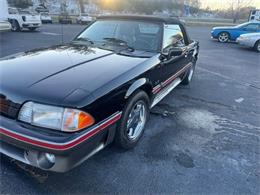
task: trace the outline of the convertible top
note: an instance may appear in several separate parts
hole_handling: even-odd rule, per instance
[[[131,20],[136,20],[145,21],[158,22],[162,22],[166,24],[181,24],[181,22],[177,19],[169,17],[152,16],[144,15],[109,15],[107,16],[101,16],[97,18],[100,19],[114,19]]]

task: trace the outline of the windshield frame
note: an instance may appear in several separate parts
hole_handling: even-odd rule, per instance
[[[158,25],[160,29],[159,30],[159,35],[160,39],[158,43],[157,48],[155,51],[144,51],[145,52],[156,53],[160,53],[162,48],[163,40],[163,36],[164,28],[163,30],[164,24],[163,22],[153,21],[133,19],[122,19],[118,18],[116,19],[99,19],[95,21],[92,22],[72,39],[72,42],[77,40],[77,38],[89,28],[95,23],[101,21],[122,21],[137,22],[141,22],[145,23],[156,24]],[[137,50],[139,51],[143,51],[144,50]],[[101,48],[104,49],[106,48]]]

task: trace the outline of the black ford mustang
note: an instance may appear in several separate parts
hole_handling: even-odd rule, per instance
[[[0,115],[1,153],[30,165],[49,171],[64,172],[70,170],[114,141],[120,147],[126,149],[133,148],[142,137],[149,115],[149,110],[167,95],[173,89],[181,83],[186,85],[191,82],[198,56],[199,46],[197,42],[190,40],[184,26],[176,19],[142,16],[108,16],[100,18],[89,26],[74,39],[71,43],[43,49],[38,49],[2,58],[0,62],[1,77],[0,102]]]

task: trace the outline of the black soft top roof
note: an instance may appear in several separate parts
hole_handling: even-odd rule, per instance
[[[106,16],[99,16],[98,19],[114,19],[131,20],[139,20],[144,21],[157,22],[161,22],[167,24],[178,24],[182,23],[178,20],[174,18],[168,17],[153,16],[141,15],[108,15]]]

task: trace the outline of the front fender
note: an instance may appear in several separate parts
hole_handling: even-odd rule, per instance
[[[125,99],[127,99],[137,90],[141,88],[146,85],[150,85],[151,87],[151,85],[148,79],[144,78],[139,78],[141,79],[136,80],[128,89],[125,96]]]

